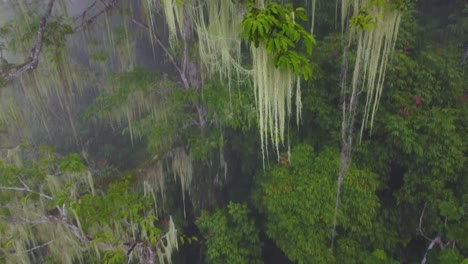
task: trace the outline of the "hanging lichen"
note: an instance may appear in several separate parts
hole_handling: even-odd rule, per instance
[[[369,121],[371,129],[382,91],[389,56],[394,47],[397,38],[402,12],[402,8],[395,3],[392,4],[386,1],[379,3],[369,0],[352,1],[342,1],[342,19],[343,26],[346,13],[351,9],[351,13],[349,33],[349,38],[348,42],[357,41],[356,58],[352,80],[352,89],[358,91],[366,91],[366,99],[365,110],[361,130],[361,137],[364,128]]]
[[[236,81],[240,81],[240,74],[250,74],[248,70],[241,66],[241,41],[239,27],[243,19],[242,6],[231,1],[211,1],[206,1],[205,5],[201,5],[196,9],[197,15],[195,20],[196,24],[196,30],[198,37],[198,49],[200,60],[203,64],[209,76],[219,72],[221,77],[229,80],[230,85],[233,77],[237,75]]]
[[[169,229],[167,233],[161,238],[161,242],[157,249],[157,253],[159,261],[159,263],[164,264],[162,263],[167,263],[171,264],[172,262],[172,257],[171,259],[172,253],[176,250],[178,250],[178,236],[176,228],[175,230],[175,225],[171,216],[169,219]]]
[[[279,144],[284,142],[285,126],[289,117],[292,113],[292,103],[291,103],[295,88],[296,88],[296,96],[300,100],[300,82],[296,77],[293,72],[283,69],[276,68],[271,57],[268,53],[264,45],[259,45],[258,48],[252,47],[253,70],[253,80],[258,112],[259,125],[263,154],[268,146],[268,140],[272,141],[276,152],[279,153]],[[296,113],[299,115],[301,111],[301,103],[296,104]],[[294,82],[297,82],[297,87],[294,86]]]
[[[174,174],[174,179],[176,182],[178,177],[180,183],[182,192],[182,196],[184,211],[184,217],[186,217],[185,194],[189,190],[192,179],[193,172],[192,169],[192,160],[190,156],[186,152],[184,149],[179,147],[173,150],[172,155],[172,170]]]
[[[16,94],[16,90],[12,89],[7,89],[5,88],[0,90],[0,130],[5,129],[9,127],[13,127],[21,123],[22,116],[20,108],[18,107],[18,103],[15,99]]]
[[[166,174],[164,171],[163,161],[159,160],[155,164],[151,164],[150,166],[140,169],[140,173],[142,174],[144,194],[146,196],[150,196],[153,200],[154,204],[157,206],[156,211],[159,214],[164,207],[166,201],[166,197],[165,193],[166,189],[166,185],[165,180]]]
[[[169,30],[169,41],[172,45],[178,38],[178,34],[183,35],[184,29],[183,23],[184,15],[184,10],[183,5],[187,3],[181,0],[161,0],[163,8],[165,12],[164,13],[166,18],[166,22]],[[159,0],[152,0],[157,2]]]
[[[165,194],[166,192],[166,177],[172,173],[175,182],[180,182],[184,212],[184,218],[186,215],[186,193],[190,193],[190,186],[192,181],[193,171],[192,159],[182,147],[177,147],[165,155],[154,161],[151,161],[149,165],[145,165],[140,169],[139,174],[143,181],[144,192],[146,196],[152,197],[156,205],[160,205],[159,207],[163,208],[166,200]],[[170,166],[164,166],[165,163],[170,163]]]
[[[364,45],[363,49],[369,53],[369,58],[364,65],[364,68],[368,67],[368,75],[366,79],[366,83],[362,83],[368,87],[364,118],[365,122],[363,122],[361,129],[361,135],[362,137],[362,132],[367,123],[370,115],[370,126],[371,130],[380,99],[385,78],[386,69],[391,51],[393,51],[397,37],[401,16],[401,12],[387,9],[388,10],[382,10],[382,21],[376,26],[382,29],[380,30],[376,30],[372,32],[373,36],[369,38],[368,43]]]
[[[312,51],[312,47],[315,42],[314,38],[299,25],[295,21],[295,17],[306,20],[304,8],[298,8],[294,11],[290,8],[286,8],[277,4],[268,4],[264,7],[260,1],[257,6],[252,7],[242,23],[243,32],[242,37],[250,42],[253,62],[253,79],[261,139],[262,154],[264,155],[268,147],[268,141],[271,141],[274,149],[279,155],[279,145],[284,143],[285,128],[292,113],[292,96],[296,98],[296,120],[299,125],[301,109],[300,75],[306,79],[310,77],[311,70],[307,56],[294,50],[301,38],[309,56]]]
[[[180,36],[184,36],[184,16],[191,14],[183,13],[193,9],[193,7],[188,8],[184,8],[184,5],[190,6],[191,1],[179,0],[146,0],[142,5],[143,18],[145,18],[147,23],[150,35],[149,36],[154,49],[155,46],[156,38],[155,30],[156,20],[153,13],[157,8],[161,7],[164,11],[164,15],[166,22],[167,27],[169,34],[169,43],[171,47],[175,47]]]
[[[337,224],[337,218],[342,184],[350,163],[354,136],[354,126],[360,93],[367,92],[366,101],[361,129],[361,138],[364,129],[369,121],[369,115],[371,130],[374,117],[377,110],[383,86],[389,56],[394,47],[397,36],[405,0],[391,1],[353,0],[342,0],[342,25],[345,36],[342,71],[342,92],[343,108],[341,157],[339,170],[333,224],[331,238],[331,247],[334,247],[335,232]],[[356,47],[356,56],[351,81],[349,87],[347,82],[348,60],[347,56],[350,46],[355,43]],[[349,27],[345,27],[345,22],[349,17]]]
[[[251,10],[242,18],[241,5],[230,1],[185,1],[165,0],[161,1],[170,34],[170,40],[175,40],[179,35],[184,36],[184,19],[191,19],[196,26],[198,45],[198,53],[200,60],[203,64],[208,78],[214,73],[219,73],[222,78],[227,78],[230,88],[233,76],[247,75],[253,80],[256,97],[262,148],[262,153],[265,155],[269,140],[273,143],[275,151],[279,153],[279,145],[284,143],[284,135],[286,123],[292,112],[292,96],[296,97],[296,118],[299,123],[301,110],[300,91],[300,76],[309,77],[311,73],[308,58],[295,50],[296,46],[301,40],[310,56],[315,39],[296,22],[296,18],[306,20],[305,10],[301,8],[294,9],[273,3],[265,5],[260,0],[255,7],[252,3],[247,5]],[[242,30],[242,38],[253,44],[251,49],[253,61],[253,67],[252,72],[241,67],[240,58],[239,23]],[[151,12],[151,7],[156,6],[154,2],[148,2],[145,7]],[[175,42],[170,41],[172,48]]]
[[[310,20],[310,33],[312,34],[314,33],[315,23],[315,17],[317,2],[317,0],[307,0],[306,2],[309,6],[308,10],[310,10],[309,14]]]

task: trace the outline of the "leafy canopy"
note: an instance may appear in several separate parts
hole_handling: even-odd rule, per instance
[[[266,45],[267,52],[273,56],[273,61],[276,67],[290,70],[299,76],[303,76],[306,80],[311,77],[312,71],[309,65],[309,58],[312,53],[312,49],[316,42],[313,36],[303,28],[300,24],[295,21],[295,17],[305,22],[307,18],[304,8],[300,7],[293,10],[290,5],[280,5],[276,3],[269,3],[263,8],[258,8],[252,3],[248,3],[250,9],[241,24],[242,32],[242,38],[248,42],[253,44],[256,48],[262,43]],[[296,51],[298,43],[302,40],[307,52],[303,53]]]

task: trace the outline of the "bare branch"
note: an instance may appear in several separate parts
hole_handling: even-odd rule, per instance
[[[59,224],[60,224],[68,228],[80,241],[88,243],[89,242],[91,242],[91,239],[89,238],[84,234],[83,234],[81,230],[77,225],[69,223],[68,219],[60,219],[56,217],[52,216],[47,217],[53,222]]]
[[[422,261],[421,260],[421,264],[425,264],[426,262],[426,258],[429,251],[436,245],[438,245],[441,249],[445,249],[445,245],[444,245],[440,236],[438,236],[431,240],[431,241],[430,245],[429,245]]]
[[[9,82],[13,80],[18,78],[26,72],[37,68],[39,61],[39,56],[42,50],[44,36],[47,26],[48,20],[52,12],[53,6],[56,0],[49,0],[45,14],[42,17],[40,21],[39,28],[37,34],[37,38],[36,45],[32,49],[28,58],[27,61],[22,64],[16,66],[10,67],[6,67],[0,74],[0,79],[4,79],[4,81]]]
[[[45,243],[32,248],[25,251],[23,253],[29,252],[40,248],[48,245],[55,241],[56,240],[52,240],[50,241]]]
[[[427,202],[426,202],[421,213],[419,221],[419,231],[421,235],[422,236],[426,239],[430,241],[431,241],[431,239],[424,235],[423,231],[422,230],[422,223],[425,211],[427,204]]]
[[[88,18],[87,17],[87,13],[94,8],[98,1],[95,1],[91,4],[83,11],[81,15],[74,17],[74,21],[81,19],[81,24],[77,25],[79,26],[74,27],[74,32],[78,32],[82,31],[86,29],[98,19],[101,15],[105,14],[110,11],[116,6],[117,2],[117,0],[113,0],[109,2],[108,2],[101,0],[100,1],[104,6],[104,8],[94,15]]]
[[[149,246],[148,244],[147,248],[148,252],[148,256],[147,263],[150,264],[154,264],[155,262],[155,254],[150,244]]]
[[[0,186],[0,190],[9,190],[20,191],[32,193],[39,194],[41,198],[42,197],[48,200],[54,200],[53,197],[52,197],[41,192],[34,191],[29,188],[30,187],[26,187],[20,188],[21,187],[16,187]]]
[[[23,217],[17,218],[23,223],[36,225],[41,224],[47,224],[51,222],[47,219],[48,218],[44,217],[44,215],[42,220],[38,219],[36,220],[30,220]],[[12,218],[15,220],[16,218]]]
[[[427,202],[426,202],[423,208],[422,212],[420,216],[419,223],[419,231],[424,238],[431,242],[428,247],[421,262],[421,264],[426,264],[427,258],[427,254],[428,254],[430,250],[432,250],[434,246],[438,245],[441,249],[445,249],[450,243],[450,241],[445,244],[443,242],[441,237],[439,236],[434,237],[436,238],[431,239],[424,235],[424,234],[422,230],[422,223],[424,215],[425,210],[427,205]]]
[[[22,223],[27,224],[39,225],[40,224],[57,224],[65,226],[68,229],[81,241],[84,242],[89,242],[92,240],[82,233],[82,232],[78,226],[74,224],[69,223],[67,219],[61,219],[54,216],[41,216],[41,219],[31,220],[24,218],[16,218],[20,220],[21,220]]]
[[[130,248],[127,253],[128,264],[130,264],[134,250],[137,248],[142,246],[143,244],[144,243],[140,241],[136,241],[130,244]]]
[[[87,13],[94,8],[94,7],[97,3],[97,1],[94,1],[92,4],[88,5],[88,6],[81,14],[74,17],[73,18],[74,23],[80,19],[82,20],[82,24],[86,21]]]
[[[32,190],[28,187],[30,186],[27,186],[25,182],[19,177],[18,178],[22,184],[24,188],[29,189],[27,190]]]
[[[52,240],[50,241],[45,243],[34,247],[20,252],[17,252],[10,254],[7,255],[12,255],[20,253],[27,253],[35,250],[46,246],[50,244],[56,240]]]

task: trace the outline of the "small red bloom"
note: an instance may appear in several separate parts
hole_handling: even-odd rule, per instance
[[[339,51],[337,50],[333,50],[332,53],[333,58],[337,58],[339,55]]]
[[[414,99],[415,105],[419,106],[422,102],[421,98],[420,97],[416,95],[415,97],[414,95]]]
[[[97,161],[97,166],[98,168],[102,168],[108,165],[109,162],[108,161],[106,158],[102,158]]]
[[[406,117],[410,116],[409,115],[409,112],[406,110],[402,108],[400,108],[399,112],[401,116]]]
[[[468,94],[465,94],[461,96],[458,98],[459,101],[464,102],[468,102]]]

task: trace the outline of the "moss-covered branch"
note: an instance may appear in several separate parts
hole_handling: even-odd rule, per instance
[[[44,35],[47,28],[49,18],[51,15],[55,0],[49,0],[45,14],[41,17],[39,27],[37,34],[37,40],[35,45],[32,49],[29,56],[25,62],[19,65],[8,66],[0,72],[0,79],[6,82],[10,82],[18,78],[28,71],[36,69],[39,63],[39,57],[41,53],[43,45],[44,39]]]

